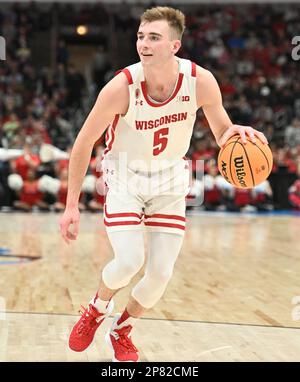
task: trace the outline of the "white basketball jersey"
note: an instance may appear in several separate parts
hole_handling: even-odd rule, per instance
[[[147,94],[146,85],[142,64],[140,62],[132,65],[122,70],[127,75],[129,90],[129,107],[126,115],[116,115],[114,120],[109,127],[106,134],[106,148],[104,152],[104,160],[115,161],[127,161],[127,167],[134,171],[155,171],[168,168],[182,160],[189,148],[197,110],[196,93],[196,64],[188,60],[175,57],[179,63],[179,72],[176,85],[170,97],[164,102],[156,102]]]

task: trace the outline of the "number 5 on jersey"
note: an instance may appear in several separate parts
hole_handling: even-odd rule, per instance
[[[166,147],[168,142],[168,138],[169,128],[162,128],[154,133],[153,148],[153,155],[156,156],[163,152],[164,151]]]

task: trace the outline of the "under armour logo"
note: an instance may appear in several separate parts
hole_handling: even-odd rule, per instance
[[[0,60],[6,60],[6,45],[5,38],[2,36],[0,36]]]
[[[137,101],[136,99],[135,105],[141,105],[142,107],[143,103],[143,100]]]

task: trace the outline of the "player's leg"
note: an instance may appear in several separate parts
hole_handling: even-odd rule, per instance
[[[121,288],[127,285],[131,279],[139,270],[143,266],[144,260],[144,247],[143,234],[141,226],[142,216],[142,208],[133,196],[127,195],[123,200],[117,195],[112,193],[108,193],[106,199],[106,203],[104,207],[104,221],[109,239],[113,249],[114,257],[104,268],[102,272],[100,286],[95,296],[90,302],[87,309],[84,309],[82,316],[73,329],[69,341],[70,348],[76,351],[81,351],[87,348],[92,341],[96,330],[99,326],[111,313],[113,309],[113,303],[112,296]]]
[[[144,241],[142,228],[140,226],[139,229],[119,231],[110,232],[109,229],[107,232],[109,240],[113,249],[114,257],[103,269],[99,287],[94,304],[99,311],[103,311],[111,299],[117,292],[119,290],[128,285],[131,279],[142,267],[144,263]]]
[[[138,350],[133,344],[130,336],[138,318],[144,314],[146,310],[152,308],[159,300],[163,294],[172,275],[174,266],[182,245],[183,239],[183,235],[161,232],[148,232],[149,251],[147,263],[144,277],[138,282],[132,291],[132,294],[124,312],[115,316],[112,326],[106,336],[107,343],[111,346],[114,351],[113,360],[121,362],[138,361]],[[122,344],[126,343],[126,349]]]
[[[114,257],[104,268],[102,272],[100,286],[98,292],[99,299],[108,300],[121,288],[125,287],[144,264],[144,241],[141,223],[143,214],[143,203],[131,194],[127,193],[116,194],[112,192],[108,192],[106,198],[104,209],[104,222],[109,240],[113,249]]]
[[[116,316],[111,328],[106,337],[107,341],[112,347],[114,351],[114,360],[119,361],[137,361],[138,357],[138,351],[132,342],[130,335],[137,319],[149,308],[151,308],[161,297],[171,277],[174,265],[182,244],[182,239],[185,228],[185,196],[188,192],[189,174],[184,160],[175,168],[161,173],[157,173],[148,180],[149,183],[146,189],[151,190],[144,199],[148,201],[145,204],[145,224],[148,232],[149,244],[149,255],[145,275],[132,291],[132,295],[124,312],[120,315]],[[122,345],[126,342],[126,348]]]
[[[138,357],[138,351],[132,343],[130,335],[137,319],[142,316],[146,310],[153,307],[159,300],[163,294],[172,275],[175,263],[182,246],[185,227],[185,200],[184,196],[178,196],[163,196],[154,201],[151,208],[146,209],[145,218],[149,251],[144,277],[140,280],[134,288],[130,299],[123,314],[116,316],[112,326],[106,337],[107,342],[111,345],[114,351],[114,356],[113,360],[122,361],[137,361]],[[129,347],[125,350],[121,345],[125,341]]]
[[[147,234],[149,246],[149,250],[147,263],[144,276],[135,286],[132,291],[132,297],[141,305],[145,308],[148,309],[152,308],[160,299],[165,291],[168,284],[173,274],[174,266],[182,246],[183,240],[183,235],[165,232],[148,232]]]
[[[163,294],[173,273],[174,266],[182,246],[185,229],[185,215],[186,205],[185,196],[188,190],[187,186],[188,182],[186,169],[174,173],[170,180],[170,190],[166,190],[164,194],[156,196],[151,199],[146,203],[145,214],[145,224],[147,231],[147,238],[149,250],[147,263],[144,276],[134,288],[131,295],[143,306],[148,309],[153,307],[159,300]],[[169,176],[163,174],[161,183],[165,184],[165,179]]]
[[[111,290],[117,290],[126,286],[134,275],[140,270],[144,263],[144,240],[142,228],[140,226],[139,229],[112,232],[108,232],[108,236],[114,252],[114,257],[104,268],[102,272],[102,283]],[[107,292],[102,291],[100,286],[99,291],[99,296],[107,296]]]
[[[144,241],[142,229],[122,231],[108,232],[107,233],[114,252],[114,257],[104,268],[102,272],[99,288],[97,293],[96,304],[97,309],[103,310],[109,301],[117,292],[119,290],[128,285],[132,277],[140,270],[144,263]]]

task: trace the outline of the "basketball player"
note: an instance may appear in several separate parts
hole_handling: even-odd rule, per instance
[[[82,182],[88,166],[94,144],[109,125],[106,137],[106,148],[102,162],[104,178],[108,188],[104,210],[104,221],[109,239],[114,252],[114,259],[104,267],[98,291],[71,332],[69,346],[75,351],[82,351],[90,345],[97,329],[113,310],[112,296],[119,290],[126,286],[143,265],[145,257],[142,224],[144,220],[149,250],[144,276],[133,288],[130,299],[123,313],[116,316],[106,338],[114,353],[113,361],[138,361],[138,351],[129,335],[137,320],[148,309],[152,308],[161,298],[172,275],[174,265],[182,245],[185,226],[185,197],[188,193],[187,170],[184,158],[189,146],[197,109],[202,107],[218,145],[222,147],[231,136],[239,133],[244,144],[248,135],[253,142],[258,139],[267,144],[265,136],[251,127],[234,125],[223,107],[219,87],[212,73],[189,61],[175,56],[181,45],[181,40],[184,29],[185,17],[180,11],[167,7],[155,7],[144,12],[137,34],[137,51],[141,61],[124,69],[109,82],[101,91],[96,102],[77,137],[71,155],[69,169],[69,184],[66,208],[60,222],[62,236],[67,243],[77,238],[79,225],[78,199]],[[73,232],[68,229],[73,225]]]

